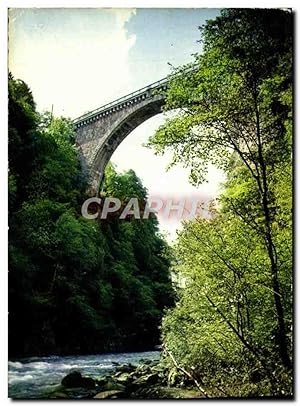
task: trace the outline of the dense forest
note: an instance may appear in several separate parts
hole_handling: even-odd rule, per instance
[[[168,120],[151,138],[149,144],[159,154],[168,149],[174,152],[174,162],[181,162],[191,168],[191,181],[197,185],[205,180],[208,162],[225,171],[227,178],[222,195],[211,207],[209,218],[196,220],[186,223],[175,248],[177,264],[174,270],[184,277],[185,284],[176,307],[169,311],[163,322],[162,331],[166,363],[171,375],[180,367],[190,374],[208,396],[240,396],[287,395],[292,392],[292,324],[293,318],[292,267],[292,15],[289,11],[277,10],[234,9],[222,11],[221,16],[202,27],[203,54],[195,56],[194,63],[174,70],[167,95],[166,110],[178,109],[177,117]]]
[[[48,113],[40,115],[36,111],[33,96],[25,83],[10,76],[9,81],[9,356],[88,353],[111,351],[153,349],[159,342],[159,327],[164,308],[173,304],[174,296],[170,276],[170,255],[168,246],[159,233],[157,219],[153,216],[147,220],[134,220],[126,221],[113,218],[102,222],[87,220],[81,216],[81,206],[85,199],[86,181],[83,177],[78,153],[74,141],[73,123],[66,119],[53,117]],[[146,200],[147,192],[133,171],[119,175],[111,164],[107,169],[106,179],[101,192],[104,196],[111,196],[123,198],[136,197]]]
[[[181,163],[191,171],[190,180],[195,186],[205,182],[210,163],[225,172],[226,178],[221,195],[211,204],[207,217],[185,221],[174,246],[170,248],[159,232],[157,218],[153,216],[147,220],[121,220],[115,217],[104,220],[86,220],[80,213],[87,186],[75,144],[74,131],[70,120],[37,113],[30,89],[23,81],[9,77],[9,351],[11,356],[25,355],[90,353],[110,351],[151,349],[160,342],[162,346],[161,362],[167,372],[170,386],[182,375],[206,397],[227,397],[288,396],[293,393],[293,206],[293,129],[292,125],[293,75],[293,16],[290,11],[277,9],[226,9],[215,19],[200,27],[203,50],[190,64],[172,69],[164,109],[176,112],[149,138],[148,147],[158,154],[173,151],[173,164]],[[125,201],[132,197],[147,199],[147,191],[133,171],[120,174],[111,163],[106,170],[100,196],[113,196]],[[174,293],[170,275],[173,271],[181,282]]]

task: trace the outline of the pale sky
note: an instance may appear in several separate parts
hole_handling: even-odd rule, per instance
[[[11,9],[9,17],[9,68],[14,77],[24,80],[32,90],[39,111],[50,110],[53,104],[54,114],[73,118],[162,78],[170,72],[169,62],[175,66],[190,62],[192,58],[191,54],[201,51],[199,26],[220,13],[218,9],[73,9],[69,8],[53,9]],[[147,188],[150,197],[175,198],[198,196],[204,199],[216,197],[219,190],[219,184],[223,179],[222,174],[216,169],[212,167],[209,173],[209,182],[196,188],[188,183],[188,170],[178,166],[166,172],[166,168],[171,159],[171,155],[157,156],[143,145],[165,119],[164,115],[160,114],[146,121],[132,132],[121,144],[113,155],[112,160],[120,171],[130,169],[134,170]],[[176,236],[176,231],[181,225],[177,219],[168,220],[159,216],[161,231],[168,234],[168,239],[173,240]]]

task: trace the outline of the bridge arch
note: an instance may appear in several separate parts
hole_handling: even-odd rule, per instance
[[[88,194],[92,196],[97,195],[101,181],[102,181],[105,168],[111,157],[114,152],[124,139],[137,127],[145,121],[161,112],[161,109],[164,102],[164,93],[167,88],[167,79],[164,79],[121,98],[98,109],[88,113],[74,120],[76,135],[76,143],[81,153],[82,165],[85,172],[89,180]]]

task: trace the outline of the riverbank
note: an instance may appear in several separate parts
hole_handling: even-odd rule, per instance
[[[113,372],[104,376],[95,379],[82,375],[80,371],[73,371],[65,376],[62,380],[60,385],[58,385],[50,391],[44,393],[43,398],[54,399],[190,399],[203,398],[204,396],[193,384],[179,375],[170,380],[169,374],[158,360],[153,361],[146,360],[138,365],[129,364],[117,365]]]
[[[132,364],[137,366],[143,360],[151,361],[160,359],[160,351],[147,351],[145,352],[107,353],[103,354],[72,355],[62,356],[55,355],[42,357],[38,356],[26,358],[11,359],[8,363],[8,396],[13,399],[40,399],[47,392],[51,392],[60,385],[63,378],[71,372],[76,371],[80,371],[83,376],[91,377],[96,380],[114,373],[117,366],[125,364]]]

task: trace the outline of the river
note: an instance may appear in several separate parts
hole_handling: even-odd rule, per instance
[[[98,376],[104,375],[114,370],[116,363],[121,364],[129,363],[136,364],[143,360],[154,360],[159,359],[159,351],[150,351],[148,352],[124,353],[118,353],[91,355],[65,356],[34,357],[15,360],[10,360],[8,364],[8,391],[9,397],[16,399],[30,399],[38,398],[47,390],[51,388],[51,386],[59,384],[64,376],[70,372],[76,370],[80,371],[85,376],[89,376],[94,378]]]

